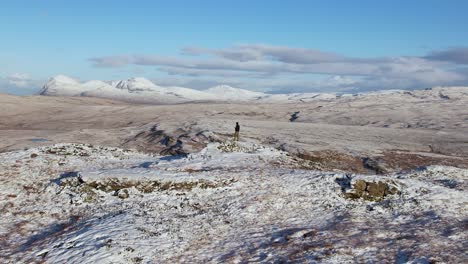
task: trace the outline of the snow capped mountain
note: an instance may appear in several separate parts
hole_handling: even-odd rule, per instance
[[[107,83],[102,81],[96,80],[92,80],[84,83],[80,84],[81,87],[87,91],[84,92],[87,92],[95,90],[101,90],[112,89],[114,88]]]
[[[151,91],[158,90],[162,89],[159,87],[149,80],[141,77],[134,77],[136,78],[131,78],[127,80],[123,80],[115,82],[114,81],[115,85],[112,85],[116,88],[124,90],[128,90],[129,92],[140,91]]]
[[[139,77],[125,80],[107,81],[93,80],[85,82],[81,82],[68,76],[59,75],[50,79],[43,87],[39,94],[51,96],[83,96],[105,98],[138,103],[161,104],[172,104],[176,103],[217,101],[222,102],[252,102],[252,101],[264,103],[297,103],[315,101],[326,101],[338,99],[352,100],[357,97],[365,97],[371,100],[378,100],[375,98],[385,98],[386,101],[392,98],[403,98],[406,100],[412,100],[416,98],[438,99],[454,99],[466,96],[468,95],[468,87],[436,87],[424,90],[405,91],[401,90],[388,90],[373,92],[350,94],[324,93],[302,93],[280,94],[268,94],[232,87],[228,85],[218,85],[202,91],[181,87],[174,86],[168,87],[159,86],[147,79]]]
[[[213,87],[203,91],[215,95],[220,99],[228,100],[232,99],[233,100],[247,100],[258,99],[262,97],[266,96],[266,94],[258,92],[255,92],[243,89],[236,88],[226,85],[220,85]]]
[[[83,96],[96,97],[134,102],[147,103],[178,103],[192,100],[189,93],[183,95],[183,90],[177,89],[173,91],[169,88],[161,87],[144,78],[131,78],[127,80],[122,80],[105,82],[98,80],[94,80],[82,82],[66,76],[60,75],[50,79],[42,88],[39,95],[60,96]]]
[[[206,92],[188,88],[173,86],[169,87],[164,87],[166,94],[167,94],[188,98],[190,102],[191,101],[216,101],[217,99],[218,98],[214,95]]]
[[[59,75],[52,78],[45,84],[40,92],[40,95],[59,96],[87,96],[114,99],[133,102],[152,103],[180,103],[194,101],[248,101],[257,99],[266,96],[266,94],[236,88],[225,85],[221,85],[202,91],[177,86],[169,87],[165,87],[159,86],[147,79],[139,77],[125,80],[110,81],[106,82],[97,80],[93,80],[85,82],[81,82],[75,79],[63,75]]]
[[[70,77],[62,75],[59,75],[52,78],[44,85],[42,89],[39,93],[41,95],[67,96],[77,96],[86,89],[81,86],[80,82]]]

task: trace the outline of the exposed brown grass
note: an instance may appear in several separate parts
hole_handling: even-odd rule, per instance
[[[304,151],[294,155],[299,159],[297,165],[300,169],[311,169],[327,171],[332,171],[336,170],[364,174],[385,174],[395,172],[413,170],[424,166],[437,165],[451,166],[468,169],[468,158],[448,156],[426,154],[405,152],[394,150],[385,151],[381,155],[377,155],[369,157],[354,156],[334,151],[327,150],[325,151],[320,151],[308,152]]]
[[[315,169],[327,171],[334,170],[346,171],[358,173],[369,173],[369,170],[364,167],[363,163],[361,158],[347,154],[340,153],[335,151],[327,150],[328,151],[300,152],[295,156],[303,161],[299,163],[300,168],[305,169]]]
[[[438,165],[451,166],[461,168],[468,168],[468,158],[463,158],[447,156],[434,156],[417,154],[409,153],[405,153],[393,151],[388,151],[383,153],[382,157],[379,157],[382,163],[386,163],[386,167],[390,168],[395,171],[410,170],[425,166],[434,165]]]

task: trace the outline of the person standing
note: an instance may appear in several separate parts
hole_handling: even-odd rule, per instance
[[[239,136],[240,126],[238,122],[236,122],[234,137],[235,142],[236,141],[239,141]]]

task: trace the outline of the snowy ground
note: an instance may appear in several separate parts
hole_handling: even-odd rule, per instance
[[[71,263],[157,263],[195,262],[202,263],[284,262],[335,263],[361,262],[432,263],[436,262],[461,263],[468,259],[467,248],[468,199],[467,188],[468,170],[450,167],[434,166],[409,173],[380,176],[333,173],[296,169],[297,162],[286,153],[249,141],[237,145],[212,143],[200,152],[184,156],[155,156],[116,148],[77,144],[59,144],[0,154],[0,258],[7,263],[24,262]],[[399,194],[389,195],[379,202],[346,198],[345,194],[358,179],[389,182],[398,188]]]

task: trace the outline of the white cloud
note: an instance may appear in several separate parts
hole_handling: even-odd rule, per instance
[[[257,44],[253,45],[240,45],[224,49],[211,49],[196,47],[183,48],[180,56],[142,55],[122,55],[90,58],[95,67],[121,67],[129,65],[148,66],[155,66],[160,71],[172,76],[189,77],[238,78],[234,81],[254,84],[265,83],[264,79],[268,79],[271,87],[290,86],[300,83],[308,84],[310,75],[327,75],[331,78],[325,79],[320,83],[312,83],[322,87],[333,88],[354,87],[358,85],[365,87],[372,85],[375,89],[412,88],[418,88],[439,85],[448,85],[468,81],[467,74],[452,67],[453,63],[428,57],[402,57],[356,58],[320,50]],[[349,83],[338,82],[334,76],[354,80]],[[290,85],[283,85],[285,80],[291,80]],[[432,56],[438,55],[443,58],[440,52]],[[465,50],[456,50],[457,54]],[[292,81],[291,75],[297,78]],[[306,87],[311,87],[310,82]],[[361,80],[358,84],[355,80]]]
[[[14,73],[6,77],[7,82],[12,85],[18,87],[28,87],[32,81],[29,75],[25,73]]]
[[[25,73],[13,73],[4,77],[0,77],[0,92],[21,95],[28,94],[32,94],[38,91],[42,85],[44,81],[42,80],[36,80],[31,78],[29,74]]]
[[[108,57],[91,58],[93,59],[89,59],[94,62],[94,66],[99,67],[106,68],[119,67],[126,66],[132,64],[133,64],[133,60],[132,56],[106,56]]]

